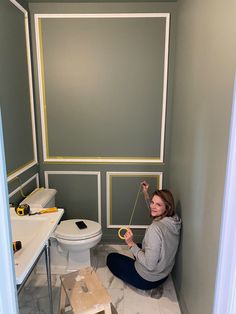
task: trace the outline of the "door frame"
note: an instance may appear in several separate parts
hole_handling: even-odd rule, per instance
[[[228,151],[225,181],[224,192],[221,226],[219,248],[218,262],[216,279],[214,303],[213,310],[213,314],[219,314],[223,313],[228,314],[232,314],[236,313],[236,239],[235,211],[236,197],[236,75],[235,75],[232,110],[230,130]]]

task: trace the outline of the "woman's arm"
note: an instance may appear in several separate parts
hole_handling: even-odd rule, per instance
[[[141,181],[142,191],[144,195],[145,199],[149,201],[150,199],[149,192],[148,194],[149,184],[145,181],[143,181],[142,183]]]
[[[160,233],[156,229],[153,225],[150,225],[146,232],[144,240],[145,244],[145,246],[144,250],[141,250],[135,243],[131,248],[131,250],[133,254],[136,259],[136,261],[142,265],[150,271],[154,270],[155,269],[159,259],[160,259],[161,245],[162,241]]]

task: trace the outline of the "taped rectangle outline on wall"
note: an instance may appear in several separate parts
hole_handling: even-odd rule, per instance
[[[8,182],[32,167],[37,164],[38,160],[37,155],[36,129],[35,123],[35,119],[34,100],[33,93],[32,72],[31,51],[30,47],[29,30],[28,13],[17,1],[13,0],[9,0],[13,5],[23,13],[24,17],[25,34],[26,38],[26,47],[28,70],[29,85],[30,107],[31,118],[31,122],[33,145],[33,151],[34,159],[27,162],[9,173],[8,174],[7,180]]]
[[[171,13],[99,13],[95,14],[34,14],[36,43],[37,61],[38,73],[39,95],[40,101],[41,123],[42,136],[43,158],[44,162],[53,163],[148,163],[146,164],[155,163],[163,163],[164,161],[165,126],[166,122],[167,85],[168,79],[168,66],[169,44],[170,14]],[[97,18],[153,18],[156,17],[161,17],[166,19],[165,28],[165,38],[163,74],[163,84],[162,107],[161,127],[160,146],[160,156],[152,157],[110,157],[92,156],[88,157],[72,156],[50,156],[49,152],[48,134],[47,121],[46,102],[43,57],[42,46],[41,21],[44,18],[86,18],[88,19]]]
[[[39,174],[37,173],[31,177],[21,185],[17,188],[11,192],[9,194],[9,199],[18,192],[25,186],[34,180],[36,180],[36,185],[38,189],[39,187]]]
[[[46,188],[49,188],[49,175],[64,175],[93,175],[97,176],[97,193],[98,205],[97,203],[98,209],[98,221],[101,225],[101,173],[98,171],[44,171],[45,185]]]
[[[107,215],[107,228],[119,228],[128,226],[126,225],[114,225],[111,223],[112,213],[112,197],[111,193],[112,189],[112,177],[140,177],[140,178],[145,177],[157,177],[159,182],[159,187],[157,188],[161,189],[162,187],[163,176],[163,172],[107,172],[106,175],[106,197],[107,197],[106,201],[107,207],[106,205]],[[129,225],[131,226],[129,227],[142,229],[147,228],[147,225]]]

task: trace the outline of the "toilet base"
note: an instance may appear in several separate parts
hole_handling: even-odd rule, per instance
[[[66,270],[69,272],[70,271],[75,271],[79,269],[84,267],[91,266],[90,250],[84,250],[82,251],[76,252],[70,251],[68,254],[67,266]]]
[[[94,253],[94,248],[91,248],[85,251],[87,253],[82,253],[83,251],[79,252],[73,252],[76,254],[69,254],[68,250],[62,249],[55,238],[51,238],[50,254],[51,256],[51,274],[65,274],[72,271],[88,266],[95,268],[97,267],[97,259]],[[36,273],[41,274],[46,274],[45,258],[44,253],[39,260],[36,267]]]

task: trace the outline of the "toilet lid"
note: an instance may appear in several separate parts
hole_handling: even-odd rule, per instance
[[[98,223],[94,221],[83,219],[73,219],[69,220],[65,220],[60,223],[57,227],[54,233],[58,237],[62,239],[69,240],[74,240],[87,239],[95,236],[101,233],[101,225]],[[76,226],[76,222],[82,221],[86,224],[87,228],[83,229],[79,229],[77,225]]]

